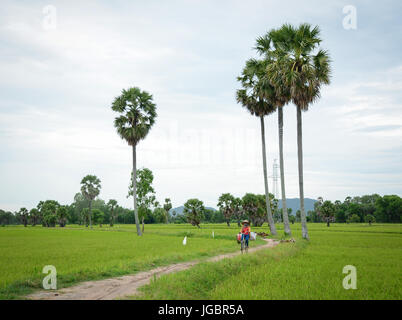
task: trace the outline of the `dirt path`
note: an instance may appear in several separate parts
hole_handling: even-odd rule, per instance
[[[162,275],[185,270],[201,262],[215,262],[226,258],[230,258],[241,254],[240,250],[233,253],[224,254],[212,257],[201,261],[197,260],[193,261],[179,263],[160,267],[147,271],[140,272],[136,274],[102,280],[85,282],[66,288],[58,290],[41,290],[27,296],[28,299],[41,300],[110,300],[118,298],[122,298],[129,295],[136,295],[138,288],[150,283],[151,279]],[[248,249],[249,253],[254,252],[259,250],[276,246],[280,242],[270,239],[266,239],[267,243],[262,245]]]

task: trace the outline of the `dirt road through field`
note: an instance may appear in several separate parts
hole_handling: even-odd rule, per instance
[[[240,250],[235,252],[216,256],[201,261],[199,260],[185,262],[164,266],[130,275],[102,280],[83,282],[76,285],[58,290],[41,290],[27,296],[28,299],[39,300],[110,300],[118,298],[123,298],[129,295],[136,295],[138,288],[150,283],[151,279],[159,277],[163,275],[188,269],[193,266],[201,262],[215,262],[226,258],[230,258],[241,254]],[[276,246],[280,242],[272,239],[264,239],[267,243],[256,247],[250,248],[249,253]]]

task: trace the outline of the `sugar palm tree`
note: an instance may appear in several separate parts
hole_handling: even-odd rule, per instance
[[[136,194],[136,173],[136,147],[140,140],[143,140],[149,132],[155,121],[156,115],[156,107],[152,95],[145,91],[140,90],[138,87],[133,87],[126,90],[124,88],[121,95],[115,98],[112,104],[112,110],[118,112],[119,116],[115,118],[114,125],[120,137],[125,140],[132,148],[133,160],[132,181],[133,187],[134,213],[137,233],[140,237],[142,234],[139,223],[138,216],[138,212]]]
[[[272,67],[273,75],[270,80],[277,86],[283,84],[291,90],[289,91],[291,100],[296,106],[297,112],[297,135],[298,155],[299,189],[300,207],[303,238],[309,239],[304,204],[303,162],[302,133],[302,111],[307,111],[309,106],[319,98],[321,86],[330,82],[330,60],[328,52],[319,48],[321,42],[319,26],[313,28],[308,24],[302,24],[296,28],[290,25],[285,24],[272,35],[274,39],[276,62]]]
[[[114,226],[115,216],[115,209],[117,205],[117,200],[113,199],[110,199],[107,204],[107,206],[110,211],[110,226],[112,227]]]
[[[19,212],[18,211],[17,215],[19,218],[21,222],[24,226],[25,227],[27,227],[28,221],[29,211],[25,208],[21,208]]]
[[[224,193],[219,197],[217,206],[223,214],[226,220],[227,226],[230,227],[230,221],[234,212],[234,207],[235,197],[229,193]]]
[[[267,211],[267,216],[270,229],[272,235],[277,235],[270,204],[268,184],[267,171],[266,157],[265,134],[264,117],[274,112],[275,110],[275,106],[272,99],[274,94],[274,89],[263,75],[267,66],[266,61],[262,60],[251,59],[246,62],[246,65],[242,72],[242,75],[238,79],[241,83],[243,88],[236,91],[236,96],[237,102],[247,109],[251,114],[260,118],[262,145],[263,167],[265,192],[265,196]]]
[[[172,207],[171,199],[166,197],[165,202],[163,205],[164,211],[165,209],[166,217],[166,224],[170,223],[169,222],[169,215],[170,217],[169,213]]]
[[[36,226],[37,223],[39,219],[40,215],[40,213],[38,209],[36,208],[32,208],[29,212],[29,217],[31,221],[32,226]]]
[[[274,87],[275,98],[274,101],[278,114],[278,127],[279,147],[280,169],[281,186],[282,206],[284,229],[285,234],[290,236],[291,232],[287,210],[286,197],[284,173],[283,141],[283,108],[290,100],[290,91],[288,86],[282,81],[280,77],[275,79],[275,83],[270,80],[275,76],[275,71],[273,68],[275,61],[274,46],[275,36],[276,34],[274,29],[262,37],[257,38],[256,44],[255,48],[259,54],[263,56],[266,61],[267,65],[265,72],[265,75]]]
[[[101,182],[99,178],[94,175],[87,175],[82,179],[81,184],[81,192],[86,199],[88,200],[89,204],[89,210],[88,214],[89,218],[89,223],[91,230],[92,228],[92,202],[95,198],[95,197],[99,195],[101,187]]]
[[[68,211],[66,206],[59,206],[56,211],[57,219],[59,223],[60,227],[65,227],[66,224],[69,216]]]

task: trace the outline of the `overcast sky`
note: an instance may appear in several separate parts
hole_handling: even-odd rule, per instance
[[[132,207],[132,200],[126,198],[132,161],[130,148],[117,134],[113,126],[114,114],[110,107],[113,100],[124,89],[135,85],[153,94],[158,114],[157,121],[146,139],[138,145],[138,167],[148,167],[154,172],[154,184],[159,201],[170,196],[174,206],[182,205],[187,199],[197,197],[214,208],[220,194],[227,191],[241,197],[245,192],[264,193],[263,183],[259,119],[251,116],[235,100],[235,92],[239,85],[236,80],[246,60],[256,55],[253,49],[256,37],[285,23],[298,24],[304,22],[321,26],[323,42],[321,46],[331,54],[333,72],[331,85],[322,90],[322,98],[303,115],[304,175],[306,197],[336,200],[351,196],[373,193],[402,195],[402,63],[401,58],[402,6],[400,1],[197,1],[2,1],[0,12],[0,208],[10,210],[36,206],[39,200],[54,199],[63,204],[71,203],[83,176],[95,173],[102,181],[101,199],[116,198],[123,206]],[[287,197],[298,197],[296,127],[296,111],[294,105],[287,105],[284,116],[284,148]],[[277,114],[266,119],[268,162],[270,175],[274,158],[278,158]],[[345,5],[353,5],[356,9],[356,29],[344,29]]]

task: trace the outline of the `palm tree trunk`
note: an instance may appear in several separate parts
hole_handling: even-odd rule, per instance
[[[91,219],[92,213],[92,202],[90,199],[89,204],[89,221],[90,227],[92,230],[92,223]]]
[[[299,188],[300,210],[301,215],[302,233],[302,237],[307,240],[309,239],[304,205],[304,195],[303,172],[303,159],[302,136],[302,121],[301,108],[297,105],[297,134],[298,156],[298,160],[299,182]]]
[[[269,197],[268,181],[267,174],[266,156],[265,137],[264,117],[262,116],[260,117],[261,125],[262,149],[263,159],[264,184],[265,186],[265,196],[266,200],[267,212],[268,221],[270,229],[272,235],[276,235],[277,234],[275,226],[273,219],[272,214]]]
[[[279,106],[278,109],[278,119],[279,141],[279,146],[280,168],[281,185],[282,205],[282,212],[283,217],[284,229],[285,234],[290,236],[291,234],[287,209],[286,198],[285,188],[284,169],[283,146],[283,106]]]
[[[138,214],[137,202],[136,193],[136,183],[137,185],[136,178],[136,174],[137,176],[136,169],[136,146],[134,145],[132,146],[133,152],[133,171],[132,175],[133,185],[133,190],[134,208],[134,212],[136,227],[137,231],[137,235],[141,236],[142,234],[139,223]]]

